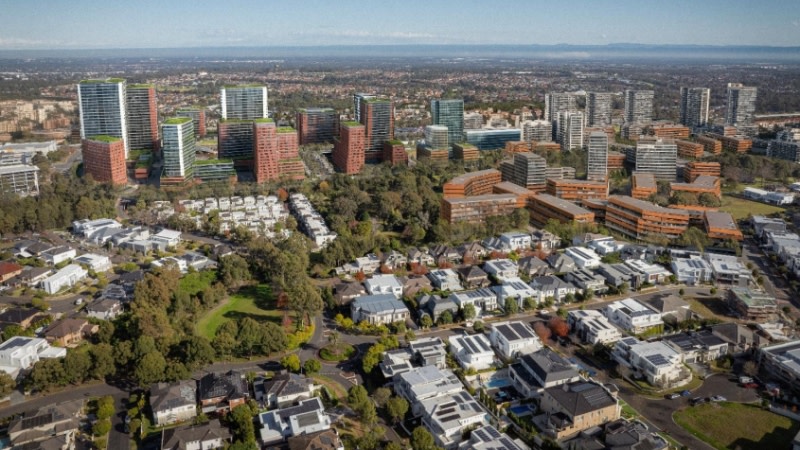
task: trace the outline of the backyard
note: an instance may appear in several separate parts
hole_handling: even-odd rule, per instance
[[[733,448],[744,450],[749,450],[786,448],[800,428],[800,424],[795,423],[790,419],[762,409],[757,406],[745,404],[724,402],[720,403],[710,403],[684,409],[675,413],[673,417],[675,422],[696,436],[719,450]]]

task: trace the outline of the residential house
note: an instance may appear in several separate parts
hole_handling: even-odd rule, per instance
[[[423,295],[418,301],[419,309],[418,316],[421,318],[426,315],[432,319],[433,323],[437,323],[445,311],[449,311],[451,315],[451,319],[455,319],[458,313],[458,305],[449,297],[443,299],[443,298],[438,295]]]
[[[35,321],[44,316],[41,310],[34,308],[25,308],[13,307],[3,310],[0,314],[0,327],[6,328],[4,327],[11,325],[16,325],[23,329],[23,330],[29,328],[33,323]]]
[[[589,248],[579,247],[570,247],[566,249],[565,254],[571,258],[575,263],[577,267],[587,269],[596,269],[601,263],[601,259],[599,255]]]
[[[752,290],[748,288],[733,287],[728,290],[726,299],[729,307],[737,314],[741,317],[749,320],[762,322],[771,320],[777,312],[777,302],[773,297],[765,293]]]
[[[598,274],[604,277],[607,284],[616,288],[620,288],[623,284],[627,284],[628,288],[635,289],[639,287],[641,283],[641,275],[623,263],[611,264],[602,263],[596,270]]]
[[[608,289],[605,283],[605,279],[603,276],[586,269],[581,268],[566,274],[566,280],[579,288],[583,292],[590,291],[596,293],[603,293]]]
[[[164,229],[153,235],[149,239],[155,242],[162,243],[168,248],[175,248],[180,244],[181,240],[181,232],[176,230]]]
[[[92,220],[88,219],[79,220],[72,223],[73,233],[89,238],[95,232],[104,228],[122,228],[121,224],[115,220],[106,218]]]
[[[797,390],[800,377],[800,341],[793,340],[788,342],[762,347],[758,353],[757,357],[762,371],[779,380],[793,391]]]
[[[464,289],[459,280],[457,273],[452,269],[436,269],[428,273],[428,276],[434,289],[442,291],[460,291]]]
[[[493,311],[498,309],[497,295],[492,289],[486,288],[480,288],[472,290],[451,293],[449,298],[454,301],[460,310],[464,308],[465,305],[470,304],[475,308],[476,313],[476,317],[481,317],[482,313],[486,311]]]
[[[587,247],[593,250],[598,254],[602,256],[619,252],[625,247],[624,243],[617,242],[613,237],[607,236],[597,238],[593,239],[586,243]]]
[[[644,282],[652,284],[663,284],[672,274],[669,270],[657,264],[652,264],[642,260],[629,259],[623,263],[640,274]]]
[[[413,370],[415,367],[412,362],[413,355],[407,347],[393,350],[390,350],[383,353],[383,358],[379,365],[381,372],[386,379],[391,379],[397,375]]]
[[[604,425],[603,429],[597,428],[584,431],[574,438],[564,442],[564,448],[571,450],[595,449],[636,450],[640,449],[657,450],[666,450],[670,447],[665,439],[655,432],[649,430],[646,425],[639,421],[631,421],[621,418]]]
[[[288,450],[346,450],[341,440],[338,433],[335,429],[330,429],[323,431],[295,436],[288,438]]]
[[[345,306],[350,304],[355,298],[366,294],[366,290],[363,284],[356,282],[343,282],[335,285],[334,288],[334,298],[339,306]]]
[[[622,334],[620,330],[609,322],[607,318],[598,310],[585,309],[585,310],[576,309],[569,311],[567,319],[570,328],[582,341],[593,345],[600,344],[609,344],[617,341],[622,338]]]
[[[670,346],[663,342],[645,342],[633,337],[626,337],[616,342],[611,356],[619,363],[632,369],[636,375],[645,378],[652,385],[662,387],[669,387],[677,385],[691,377],[691,373],[682,367],[681,355]]]
[[[580,380],[580,373],[564,357],[545,347],[533,353],[523,355],[515,362],[509,366],[509,375],[516,390],[526,398],[538,397],[544,389]]]
[[[473,242],[469,243],[463,244],[456,249],[461,253],[462,257],[462,261],[466,263],[469,261],[474,262],[479,261],[487,257],[489,253],[485,247],[478,242]]]
[[[75,258],[77,253],[76,250],[67,246],[60,246],[56,247],[53,247],[41,253],[39,257],[41,259],[47,264],[53,266],[63,263]]]
[[[313,397],[314,392],[319,389],[319,386],[315,385],[313,380],[302,375],[290,373],[279,373],[269,380],[261,380],[258,384],[258,388],[254,387],[255,397],[257,401],[265,403],[268,408],[284,408],[297,403],[299,401]]]
[[[557,273],[566,273],[574,270],[577,266],[574,260],[569,256],[563,253],[553,253],[547,258],[547,262],[553,269]]]
[[[540,408],[546,415],[545,433],[556,439],[566,439],[576,435],[582,431],[596,427],[611,421],[619,419],[621,411],[617,398],[603,386],[595,382],[589,381],[579,381],[545,389],[541,397]]]
[[[113,265],[109,257],[102,255],[87,253],[74,259],[74,263],[80,264],[85,266],[96,273],[106,272],[112,269]]]
[[[382,264],[392,270],[403,269],[407,266],[408,259],[405,255],[394,250],[392,251],[385,255],[384,254]]]
[[[786,229],[787,224],[782,218],[771,218],[763,216],[751,216],[751,223],[754,229],[756,236],[763,239],[766,232],[777,232],[781,233],[786,232],[787,228]]]
[[[449,340],[450,346],[450,352],[462,368],[466,370],[484,370],[490,368],[494,361],[494,352],[488,339],[482,334],[469,335],[468,334],[453,337]]]
[[[548,263],[534,256],[522,257],[518,262],[518,268],[520,276],[526,276],[530,278],[540,276],[550,275],[555,273]]]
[[[447,245],[440,245],[435,246],[430,249],[430,253],[433,257],[436,264],[440,266],[448,264],[458,264],[462,259],[462,254],[456,249]]]
[[[367,291],[370,295],[387,294],[392,294],[398,299],[402,297],[403,293],[403,286],[395,276],[390,274],[381,275],[377,274],[364,282]]]
[[[66,348],[51,347],[45,339],[28,337],[16,336],[9,339],[0,344],[0,369],[8,374],[13,378],[16,378],[20,371],[32,368],[34,364],[41,359],[52,358],[62,358],[66,356],[67,352]]]
[[[429,337],[425,338],[419,338],[409,343],[407,348],[412,355],[412,362],[421,366],[433,366],[442,369],[447,369],[447,363],[446,358],[447,352],[446,347],[443,341],[438,337]]]
[[[432,266],[436,263],[433,257],[426,248],[420,248],[412,247],[407,251],[408,257],[408,264],[414,264],[424,266]]]
[[[73,318],[66,318],[57,321],[51,324],[44,330],[43,335],[51,344],[55,344],[64,347],[74,347],[81,343],[84,339],[97,332],[99,327],[91,323],[85,319]]]
[[[518,252],[524,250],[530,249],[532,244],[532,238],[530,234],[518,232],[508,232],[500,235],[499,239],[503,244],[504,248],[508,248],[512,251]]]
[[[735,256],[706,253],[704,257],[706,261],[711,267],[711,271],[716,282],[721,284],[742,287],[748,287],[752,279],[750,270]]]
[[[576,234],[572,239],[572,246],[583,246],[588,247],[590,243],[601,240],[610,239],[614,238],[603,234],[594,233],[588,232],[590,233],[586,233]]]
[[[361,296],[354,299],[351,304],[351,317],[354,323],[365,321],[372,325],[389,324],[395,322],[405,322],[410,316],[409,311],[403,302],[398,299],[394,294],[379,294],[377,295],[371,295]]]
[[[508,321],[504,322],[492,323],[489,338],[490,342],[502,358],[507,359],[517,358],[519,355],[533,353],[541,348],[542,344],[538,337],[533,331],[528,324],[518,321]]]
[[[516,263],[509,259],[495,259],[484,262],[483,269],[487,274],[492,276],[501,283],[507,280],[518,278],[518,267]]]
[[[433,289],[430,279],[426,276],[412,276],[408,277],[403,280],[403,296],[407,298],[415,298],[419,293],[426,292],[431,292]]]
[[[466,391],[462,390],[458,392],[444,395],[437,398],[424,399],[420,403],[423,411],[422,420],[422,425],[426,427],[434,438],[436,445],[446,450],[456,450],[465,435],[465,431],[477,424],[483,424],[488,422],[492,416]]]
[[[538,230],[531,233],[531,246],[535,249],[549,253],[558,250],[561,245],[561,239],[551,232],[544,230]]]
[[[150,264],[153,269],[157,268],[161,268],[170,267],[178,271],[182,274],[188,273],[188,265],[184,259],[170,256],[169,256],[152,261]]]
[[[671,264],[672,271],[675,275],[678,282],[690,285],[695,285],[699,284],[710,283],[713,277],[713,271],[711,265],[699,256],[692,256],[688,258],[673,258]]]
[[[563,302],[567,295],[576,295],[579,291],[575,285],[564,281],[554,275],[549,275],[532,278],[530,285],[537,293],[536,300],[541,303],[550,298],[557,302]]]
[[[603,313],[611,323],[620,328],[631,333],[639,334],[656,327],[663,327],[663,322],[661,314],[636,300],[628,298],[611,303],[603,309]]]
[[[488,287],[491,283],[486,272],[477,266],[469,265],[471,266],[466,266],[459,269],[457,271],[463,283],[463,286],[467,289],[472,289]]]
[[[21,265],[11,262],[4,261],[0,261],[0,283],[4,283],[13,278],[21,274],[22,274],[23,268]]]
[[[165,429],[162,433],[161,446],[161,450],[208,450],[224,448],[230,444],[232,437],[227,427],[221,425],[219,419],[214,419],[207,423],[199,425],[191,425]]]
[[[761,346],[761,337],[747,326],[741,324],[730,322],[732,323],[724,323],[713,325],[710,327],[713,334],[728,343],[728,354],[737,355],[749,354],[757,348]]]
[[[497,429],[490,425],[486,425],[479,428],[472,430],[468,441],[465,447],[462,443],[462,447],[474,450],[528,450],[528,447],[524,444],[511,439],[506,433],[500,433]]]
[[[87,277],[88,272],[80,266],[76,264],[69,264],[54,274],[45,279],[40,283],[43,290],[49,294],[53,295],[65,288],[71,287]]]
[[[231,370],[225,373],[210,373],[203,376],[199,382],[198,395],[202,409],[204,413],[212,412],[223,413],[245,404],[249,396],[249,389],[243,373]]]
[[[346,275],[344,274],[354,275],[361,273],[368,275],[375,273],[380,268],[381,260],[374,254],[369,254],[365,256],[356,258],[355,261],[336,268],[337,275]]]
[[[22,284],[32,287],[40,284],[40,283],[51,275],[52,269],[48,267],[35,267],[25,266],[22,271],[22,272],[18,277]]]
[[[154,425],[159,426],[164,426],[193,419],[197,416],[197,387],[195,380],[183,380],[171,383],[157,383],[151,386],[150,391],[149,403],[152,411]]]
[[[404,398],[409,402],[411,412],[414,417],[420,417],[424,412],[421,402],[425,400],[463,391],[464,387],[456,375],[448,369],[440,369],[435,366],[423,366],[397,375],[393,379],[395,393]]]
[[[684,321],[693,317],[694,313],[691,311],[689,303],[674,294],[663,294],[649,299],[648,306],[655,311],[661,314],[663,320],[675,324]]]
[[[7,431],[10,447],[23,449],[75,448],[75,440],[79,431],[84,399],[79,399],[45,406],[37,410],[25,413],[23,416],[12,419],[9,424]]]
[[[41,255],[44,252],[53,247],[53,246],[48,243],[36,240],[26,240],[15,243],[14,247],[15,255],[16,256],[24,258],[28,258]]]
[[[517,302],[518,306],[522,306],[525,299],[530,298],[537,299],[537,291],[524,282],[519,278],[509,278],[504,281],[502,285],[491,287],[496,292],[497,302],[501,307],[505,308],[506,300],[509,298],[514,298]]]
[[[707,329],[699,332],[691,332],[681,333],[664,337],[663,342],[671,347],[681,354],[683,363],[708,363],[717,359],[722,356],[727,354],[727,343]]]

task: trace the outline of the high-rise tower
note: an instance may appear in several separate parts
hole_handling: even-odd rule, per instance
[[[379,162],[381,158],[383,143],[394,138],[394,117],[393,104],[391,100],[384,98],[368,98],[361,100],[361,123],[365,126],[366,134],[366,141],[365,158],[367,162]]]
[[[653,107],[654,91],[650,90],[626,90],[624,93],[624,119],[625,123],[648,124],[653,121]]]
[[[296,126],[298,131],[299,143],[301,145],[320,143],[331,143],[338,130],[337,129],[338,116],[333,108],[301,108],[296,115]]]
[[[587,180],[606,181],[608,174],[608,135],[600,131],[593,131],[588,135],[587,152]]]
[[[96,136],[112,136],[122,140],[125,158],[130,148],[128,141],[128,127],[126,101],[126,80],[117,78],[111,78],[100,80],[83,80],[78,85],[78,100],[80,116],[80,124],[81,138],[86,139]]]
[[[552,126],[552,136],[553,140],[558,140],[560,126],[558,123],[560,113],[565,112],[573,112],[577,110],[576,97],[570,93],[549,93],[545,95],[545,101],[544,120],[550,121]]]
[[[727,89],[727,106],[725,120],[725,124],[738,127],[741,126],[749,127],[753,125],[754,114],[756,105],[757,88],[745,86],[740,83],[729,83]]]
[[[584,114],[581,112],[575,112],[565,111],[558,114],[558,141],[561,145],[562,150],[566,151],[583,147],[584,121]]]
[[[159,138],[158,121],[155,87],[151,84],[134,84],[127,86],[126,91],[127,121],[128,119],[128,144],[130,149],[157,150]]]
[[[612,100],[611,93],[588,92],[586,96],[585,117],[586,115],[586,127],[604,126],[611,125]]]
[[[332,156],[334,164],[337,170],[346,174],[358,174],[363,167],[365,160],[366,134],[364,125],[357,122],[349,121],[341,124],[339,136],[335,142]]]
[[[450,147],[454,144],[464,142],[464,137],[463,133],[464,127],[464,104],[463,99],[433,99],[431,102],[432,125],[439,125],[446,126],[448,130],[448,140]]]
[[[182,183],[193,178],[196,155],[196,145],[194,127],[192,119],[188,117],[174,117],[166,120],[161,126],[162,136],[162,149],[163,169],[161,183],[166,184]]]
[[[222,119],[228,119],[251,120],[266,118],[268,117],[268,94],[267,87],[262,85],[244,85],[240,86],[225,86],[220,89],[221,96],[220,101],[222,109]]]
[[[353,117],[356,122],[361,122],[362,116],[362,108],[361,104],[363,100],[367,100],[377,98],[377,95],[373,94],[363,93],[357,93],[353,95],[354,107],[354,113]]]
[[[684,125],[691,128],[704,126],[708,124],[710,93],[710,89],[702,87],[693,87],[691,88],[681,87],[680,92],[680,111],[679,122]]]

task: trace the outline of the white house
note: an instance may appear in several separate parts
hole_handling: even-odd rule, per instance
[[[688,258],[674,258],[671,263],[671,268],[679,283],[684,283],[688,285],[693,285],[705,283],[709,283],[712,279],[713,275],[713,271],[711,265],[703,259],[697,256],[691,256]]]
[[[449,298],[455,302],[459,309],[463,309],[465,305],[470,304],[475,308],[476,313],[476,317],[480,317],[484,311],[493,311],[498,309],[497,295],[492,289],[486,288],[480,288],[474,290],[455,292],[450,294]]]
[[[531,249],[532,239],[530,234],[515,232],[508,232],[500,235],[499,239],[504,245],[512,251],[516,251],[524,249]]]
[[[372,325],[387,324],[399,321],[404,322],[408,319],[410,314],[405,304],[392,294],[378,294],[356,297],[351,304],[351,317],[354,323],[358,323],[362,321],[366,321]]]
[[[664,325],[661,314],[632,298],[627,298],[612,303],[608,305],[603,309],[603,313],[608,320],[613,324],[626,331],[636,334],[641,333],[651,328]]]
[[[0,345],[0,369],[14,378],[16,378],[20,370],[28,369],[41,359],[46,358],[60,358],[65,357],[67,352],[66,348],[58,347],[52,347],[45,339],[28,337],[16,336],[8,339]]]
[[[506,359],[514,358],[521,354],[525,354],[535,352],[541,348],[542,344],[538,337],[530,327],[525,323],[518,321],[512,322],[508,321],[491,324],[491,331],[489,337],[490,342],[502,357]]]
[[[88,253],[75,258],[73,262],[79,264],[88,266],[88,268],[96,273],[105,272],[112,269],[112,264],[110,258],[107,256]]]
[[[646,261],[637,259],[628,259],[623,263],[641,275],[641,279],[645,282],[653,284],[660,284],[665,282],[672,274],[672,273],[661,265],[648,263]]]
[[[432,435],[437,445],[447,450],[455,450],[463,439],[464,431],[475,425],[487,423],[491,417],[487,411],[466,391],[462,391],[437,398],[423,400],[421,404],[424,411],[422,418],[422,423]]]
[[[182,273],[188,273],[188,266],[187,262],[183,258],[179,258],[168,256],[151,262],[151,268],[159,268],[171,266],[177,269]]]
[[[197,389],[195,380],[181,381],[173,383],[158,383],[153,385],[150,390],[150,398],[149,402],[153,413],[154,424],[158,426],[163,426],[180,422],[192,419],[197,416]]]
[[[176,230],[164,229],[159,232],[151,236],[150,239],[151,241],[163,243],[167,248],[173,248],[177,246],[181,241],[181,232]]]
[[[71,287],[88,276],[88,272],[79,265],[75,264],[69,264],[57,272],[41,282],[41,287],[49,294],[55,294],[64,288]]]
[[[48,249],[41,253],[40,258],[50,265],[57,265],[75,258],[76,254],[76,250],[67,246],[59,246]]]
[[[458,377],[451,371],[447,369],[441,369],[432,365],[412,369],[394,376],[393,380],[395,393],[409,401],[413,417],[420,417],[424,411],[421,405],[421,401],[463,391],[464,387]]]
[[[592,269],[597,268],[601,263],[601,257],[592,249],[581,247],[568,247],[565,252],[575,263],[579,268]]]
[[[466,370],[472,369],[477,370],[484,370],[490,368],[494,360],[494,352],[488,339],[482,334],[464,335],[454,337],[449,340],[450,348],[450,352],[462,368]]]
[[[620,252],[625,246],[625,244],[616,241],[613,237],[609,236],[604,237],[594,239],[585,244],[587,247],[593,250],[600,255],[604,256],[610,253]]]
[[[390,274],[378,274],[373,276],[364,282],[364,284],[368,293],[373,295],[382,294],[393,294],[396,298],[401,298],[403,294],[403,286],[395,276]]]
[[[123,226],[115,220],[105,218],[101,219],[91,220],[87,219],[76,221],[72,223],[74,233],[77,234],[82,235],[87,238],[91,238],[91,235],[95,233],[95,232],[104,228],[115,228],[119,229]]]
[[[517,278],[519,270],[517,264],[513,261],[509,259],[496,259],[494,260],[490,260],[484,263],[483,270],[488,274],[493,276],[501,282],[507,279]]]
[[[464,289],[456,272],[452,269],[437,269],[429,272],[428,277],[435,289],[445,291],[460,291]]]
[[[608,321],[608,320],[600,311],[587,309],[585,310],[573,310],[569,311],[567,320],[571,330],[584,342],[591,344],[609,344],[617,341],[622,338],[622,334],[620,330]]]
[[[324,408],[320,398],[315,397],[301,402],[298,405],[262,413],[258,416],[261,427],[259,432],[262,443],[266,445],[279,443],[290,437],[318,432],[330,429],[331,421]]]
[[[524,282],[519,278],[509,278],[504,281],[502,285],[491,287],[496,293],[498,303],[501,307],[505,308],[506,299],[513,298],[517,300],[518,306],[522,306],[525,299],[530,298],[537,299],[537,291]]]
[[[620,363],[631,368],[639,374],[647,379],[649,383],[655,386],[662,385],[666,387],[673,386],[692,375],[681,365],[681,355],[671,347],[663,342],[645,342],[633,337],[626,337],[617,342],[612,352],[612,357]]]

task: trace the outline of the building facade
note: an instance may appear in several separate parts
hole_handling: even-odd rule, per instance
[[[222,119],[248,120],[263,119],[268,117],[268,94],[267,87],[262,85],[244,85],[240,86],[225,86],[220,89],[220,100],[222,111]]]
[[[647,140],[643,139],[637,142],[635,153],[635,169],[637,172],[652,173],[657,180],[670,181],[674,181],[676,177],[677,147],[673,141],[657,139],[655,140],[649,139]]]
[[[608,137],[605,133],[597,131],[589,134],[587,144],[587,180],[606,181],[608,174]]]
[[[124,142],[122,138],[104,135],[92,136],[82,141],[83,166],[85,174],[92,176],[94,180],[103,183],[109,183],[115,185],[123,185],[127,183],[127,174]]]
[[[612,93],[591,92],[587,92],[586,97],[585,116],[586,114],[586,126],[590,127],[611,125],[612,99]]]
[[[360,115],[361,119],[360,122],[364,125],[366,134],[365,153],[365,162],[380,162],[381,156],[384,141],[394,140],[394,116],[393,103],[391,100],[382,98],[370,98],[368,99],[361,99]]]
[[[357,122],[345,122],[341,124],[339,136],[335,141],[332,158],[334,165],[338,171],[347,174],[356,174],[360,172],[365,162],[366,138],[365,126]]]
[[[205,110],[198,108],[189,108],[185,109],[180,109],[176,111],[175,115],[178,117],[189,117],[193,120],[194,129],[196,137],[201,138],[206,137],[206,119]]]
[[[0,193],[7,194],[14,194],[22,196],[35,195],[39,194],[38,174],[39,169],[36,165],[16,164],[14,165],[0,166]]]
[[[140,149],[151,150],[156,150],[158,147],[159,136],[158,131],[158,117],[155,88],[153,84],[133,84],[126,87],[126,100],[128,124],[128,140],[129,148],[136,150]]]
[[[738,127],[749,127],[753,126],[755,109],[756,109],[757,88],[745,86],[740,83],[729,83],[727,87],[727,106],[725,118],[725,124]]]
[[[680,87],[680,111],[679,122],[684,125],[691,128],[698,127],[703,127],[708,125],[710,93],[710,89],[702,87]]]
[[[464,141],[463,131],[464,129],[464,104],[463,99],[433,99],[431,102],[431,109],[432,125],[439,125],[446,126],[448,131],[448,141],[450,145],[460,143]]]
[[[179,117],[166,120],[162,125],[162,133],[163,141],[162,154],[163,164],[162,183],[182,183],[193,178],[196,153],[195,133],[192,119],[188,117]]]
[[[296,123],[299,145],[326,143],[330,143],[334,142],[334,138],[338,133],[338,116],[335,110],[331,108],[301,108],[296,115]]]
[[[80,122],[81,140],[97,136],[109,136],[121,139],[125,158],[130,148],[128,141],[127,98],[126,91],[127,85],[125,79],[113,78],[101,80],[84,80],[77,85]]]
[[[558,119],[558,141],[561,145],[561,149],[564,151],[583,148],[584,132],[584,115],[582,112],[567,111],[559,113]]]
[[[647,124],[653,121],[653,105],[654,91],[650,90],[625,90],[624,95],[624,122],[632,124]]]

